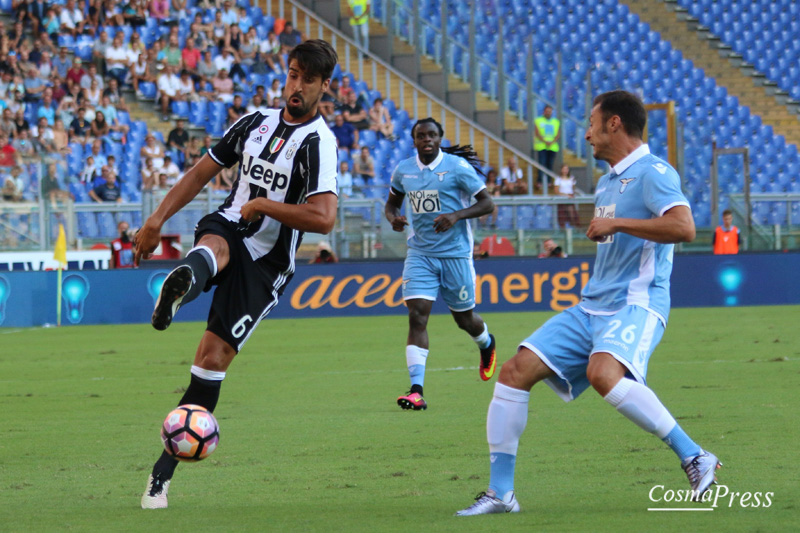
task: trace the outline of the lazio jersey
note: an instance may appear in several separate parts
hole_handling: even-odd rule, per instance
[[[409,255],[418,254],[436,257],[471,258],[473,250],[473,236],[468,220],[460,220],[450,229],[441,233],[436,233],[433,227],[433,220],[442,214],[458,211],[469,206],[473,197],[486,187],[473,167],[464,159],[440,150],[438,156],[428,165],[424,165],[417,156],[401,161],[393,173],[391,181],[392,190],[399,196],[405,195],[408,200],[407,211],[410,211],[411,230],[408,239]]]
[[[628,305],[638,305],[656,313],[665,325],[668,318],[670,303],[669,287],[674,245],[656,243],[623,233],[616,233],[599,242],[593,274],[582,292],[581,306],[589,313],[606,314],[615,312]],[[690,206],[680,187],[680,179],[676,171],[665,161],[650,154],[649,148],[645,143],[612,168],[611,172],[600,178],[595,193],[595,217],[648,219],[658,217],[675,206]]]

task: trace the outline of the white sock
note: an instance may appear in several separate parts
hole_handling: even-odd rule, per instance
[[[486,348],[490,345],[490,340],[488,326],[485,322],[484,324],[484,328],[483,332],[479,335],[475,337],[471,337],[472,339],[481,349]]]
[[[191,370],[191,374],[203,379],[211,381],[223,381],[227,373],[223,371],[215,371],[204,369],[196,365],[192,365]]]
[[[412,386],[416,385],[423,386],[424,382],[426,358],[427,358],[429,350],[413,345],[406,345],[406,357],[410,380]]]
[[[494,389],[494,395],[489,407],[487,418],[487,438],[489,445],[490,453],[503,453],[516,456],[520,437],[526,426],[528,414],[528,407],[530,392],[509,387],[498,382]]]
[[[639,427],[663,439],[676,426],[676,421],[650,388],[630,379],[624,378],[603,398],[610,404]]]

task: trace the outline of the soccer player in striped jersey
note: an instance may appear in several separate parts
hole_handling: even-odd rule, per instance
[[[238,163],[238,173],[231,192],[219,209],[200,220],[195,231],[195,246],[165,279],[152,316],[152,325],[161,331],[169,326],[176,311],[204,291],[216,286],[207,325],[194,359],[189,387],[178,404],[198,404],[213,412],[228,367],[258,324],[276,304],[295,272],[295,254],[305,232],[328,233],[334,228],[337,206],[336,179],[337,150],[335,138],[318,112],[318,105],[338,60],[335,50],[324,40],[308,40],[294,48],[289,56],[289,69],[284,91],[285,107],[264,112],[258,111],[243,116],[226,131],[222,138],[171,190],[135,236],[135,261],[149,257],[158,245],[163,224],[197,195],[222,168],[229,168]],[[167,508],[167,493],[177,462],[163,451],[152,471],[141,503],[143,508]]]
[[[649,358],[664,334],[670,308],[669,284],[674,243],[693,241],[696,230],[688,202],[681,191],[679,176],[668,163],[652,155],[642,138],[647,116],[640,98],[626,91],[613,91],[596,96],[585,138],[593,146],[595,158],[608,162],[612,170],[597,182],[595,214],[586,235],[599,244],[593,275],[584,289],[580,303],[549,320],[520,344],[517,355],[502,365],[487,417],[487,436],[490,452],[490,478],[488,490],[478,495],[474,504],[455,514],[462,516],[520,511],[514,491],[514,472],[519,439],[527,423],[529,396],[532,385],[544,380],[564,401],[571,401],[591,386],[621,414],[646,431],[659,437],[679,458],[697,500],[715,480],[715,471],[720,465],[716,456],[702,449],[685,432],[645,382]]]
[[[428,408],[423,396],[425,367],[429,349],[427,322],[439,289],[458,326],[471,336],[480,349],[480,377],[485,381],[492,377],[496,365],[495,341],[481,317],[475,311],[475,274],[473,260],[473,237],[468,220],[491,213],[495,207],[483,181],[478,175],[478,159],[471,146],[446,148],[439,147],[444,133],[441,125],[431,117],[416,122],[411,131],[417,155],[399,163],[392,176],[390,193],[385,206],[385,214],[394,231],[402,232],[409,223],[407,217],[400,214],[404,198],[408,197],[412,231],[408,238],[408,251],[403,274],[403,296],[409,311],[409,330],[406,349],[406,360],[411,382],[411,390],[396,400],[402,409],[422,410]]]

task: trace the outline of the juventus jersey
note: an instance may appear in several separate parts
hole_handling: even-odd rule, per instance
[[[241,219],[241,207],[248,201],[260,197],[289,204],[302,204],[309,196],[328,192],[336,194],[337,146],[335,137],[319,114],[303,124],[289,124],[282,119],[282,109],[270,109],[265,112],[256,111],[242,117],[226,131],[222,138],[208,153],[215,162],[228,168],[239,162],[238,173],[229,195],[217,211],[227,219],[238,224],[246,246],[254,260],[266,258],[281,272],[294,273],[295,254],[304,233],[263,215],[256,222],[248,223]]]

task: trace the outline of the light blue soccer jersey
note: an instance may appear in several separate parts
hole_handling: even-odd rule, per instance
[[[669,288],[674,244],[660,244],[623,233],[615,233],[599,243],[592,277],[582,292],[581,306],[588,312],[602,314],[617,311],[627,305],[638,305],[654,312],[666,323],[670,306]],[[668,163],[650,153],[648,145],[644,144],[616,165],[611,172],[600,178],[595,193],[595,217],[648,219],[660,216],[673,207],[690,205],[681,190],[679,175]]]
[[[416,253],[434,257],[452,257],[471,258],[473,250],[473,236],[468,220],[460,220],[450,229],[441,233],[436,233],[433,226],[434,219],[441,214],[454,212],[469,207],[472,198],[486,186],[473,167],[464,159],[440,150],[439,154],[430,165],[424,165],[417,156],[401,161],[392,175],[391,186],[395,191],[407,197],[407,211],[410,211],[411,231],[408,239],[409,255]]]

